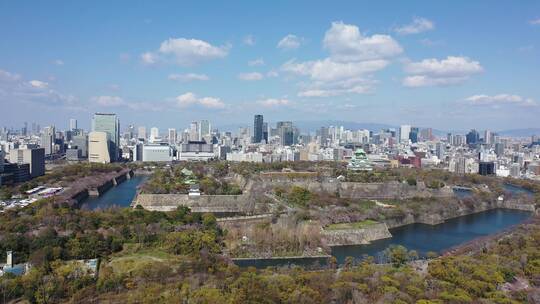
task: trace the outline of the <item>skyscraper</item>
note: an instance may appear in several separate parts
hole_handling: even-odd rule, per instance
[[[411,126],[409,125],[401,125],[399,129],[399,142],[406,143],[409,141],[409,138],[411,130]]]
[[[199,127],[200,127],[198,122],[195,121],[191,123],[189,131],[189,140],[194,141],[198,141],[200,140],[199,135]]]
[[[146,127],[142,126],[139,126],[138,129],[138,134],[137,138],[140,139],[146,139]]]
[[[211,131],[211,125],[209,121],[207,120],[202,120],[200,121],[200,125],[199,132],[200,132],[199,136],[199,140],[201,140],[206,136],[210,135]]]
[[[293,145],[294,138],[293,129],[293,125],[291,121],[283,121],[277,123],[278,134],[280,138],[282,147],[283,146],[289,146]]]
[[[474,129],[472,129],[466,136],[466,143],[469,144],[473,144],[473,145],[478,143],[479,141],[479,133]]]
[[[168,131],[168,141],[171,146],[176,144],[177,138],[177,130],[173,128],[169,128]]]
[[[98,132],[104,132],[107,134],[107,138],[109,150],[110,161],[113,162],[118,160],[120,156],[119,142],[120,140],[120,127],[119,120],[116,114],[108,113],[95,113],[92,122],[92,130]]]
[[[152,127],[150,130],[150,142],[155,142],[159,137],[159,129],[156,127]]]
[[[72,131],[77,129],[78,128],[77,125],[77,120],[73,118],[72,117],[69,121],[69,130]]]
[[[263,138],[266,143],[268,143],[269,131],[268,124],[269,123],[265,122],[263,124]]]
[[[43,133],[41,137],[41,145],[45,150],[45,155],[50,155],[55,152],[54,151],[55,133],[55,127],[53,126],[49,126],[44,128]]]
[[[263,115],[255,115],[254,118],[254,143],[259,143],[262,141],[263,137],[263,126],[264,122],[263,119]]]
[[[419,128],[415,127],[411,127],[411,130],[409,134],[409,138],[413,144],[418,142],[418,138]]]

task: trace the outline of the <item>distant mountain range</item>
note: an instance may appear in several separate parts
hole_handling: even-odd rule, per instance
[[[343,126],[344,128],[352,130],[365,129],[376,132],[384,129],[393,128],[397,130],[400,126],[380,123],[367,123],[346,121],[334,120],[315,120],[311,121],[293,121],[294,125],[301,129],[303,131],[314,132],[324,126]],[[502,136],[515,137],[529,137],[533,135],[540,135],[540,128],[525,128],[521,129],[514,129],[495,131],[493,131]],[[252,124],[242,124],[230,124],[218,126],[219,130],[224,130],[235,131],[239,128],[252,126]],[[443,136],[450,132],[456,134],[464,134],[469,131],[463,130],[443,130],[433,129],[433,135],[440,137]],[[270,122],[271,124],[275,124],[275,122]]]

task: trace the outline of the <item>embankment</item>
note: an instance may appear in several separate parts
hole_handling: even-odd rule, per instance
[[[113,172],[104,174],[85,177],[72,183],[59,197],[58,203],[67,203],[72,206],[77,207],[87,198],[90,196],[100,196],[108,190],[116,185],[121,183],[132,177],[134,173],[131,169],[126,168],[118,172]]]
[[[368,244],[373,241],[387,238],[391,238],[392,236],[388,229],[387,225],[384,223],[376,223],[363,228],[351,229],[323,230],[322,235],[325,241],[326,245],[331,246],[356,245]]]
[[[139,205],[147,210],[156,211],[171,211],[176,210],[180,206],[185,206],[190,208],[192,212],[224,214],[223,215],[245,214],[249,213],[250,207],[249,209],[248,197],[244,195],[202,195],[198,197],[191,197],[185,194],[138,194],[131,206],[136,207]]]

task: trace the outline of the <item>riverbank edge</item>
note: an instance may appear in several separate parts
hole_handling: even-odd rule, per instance
[[[381,226],[372,227],[368,227],[360,229],[350,229],[340,232],[340,238],[333,238],[332,234],[336,234],[335,232],[331,232],[323,229],[323,237],[329,237],[327,245],[333,247],[356,245],[367,245],[374,241],[385,239],[393,237],[390,231],[392,229],[414,224],[425,224],[434,226],[445,223],[446,221],[464,216],[475,214],[492,210],[503,209],[526,211],[536,214],[536,209],[534,204],[517,204],[511,201],[506,202],[496,202],[495,205],[488,203],[484,203],[471,210],[465,212],[461,211],[458,215],[442,217],[439,215],[427,215],[422,219],[415,219],[414,216],[405,217],[398,223],[384,220],[380,222],[387,229],[387,233],[380,233]],[[439,216],[439,218],[435,220],[435,216]],[[426,220],[431,217],[432,220]]]
[[[94,187],[89,187],[82,190],[74,194],[71,198],[75,203],[76,206],[79,207],[90,197],[99,197],[101,196],[111,189],[121,184],[135,176],[135,172],[130,169],[102,182],[101,184]]]
[[[232,261],[252,261],[263,260],[280,260],[309,259],[317,259],[330,258],[333,256],[329,254],[325,254],[327,255],[320,255],[300,256],[285,256],[263,257],[257,257],[237,258],[231,258]]]

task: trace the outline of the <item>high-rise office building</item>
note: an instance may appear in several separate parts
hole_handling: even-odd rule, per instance
[[[408,142],[410,138],[409,138],[411,130],[411,126],[409,125],[401,125],[399,129],[399,142],[406,143]]]
[[[139,126],[138,129],[138,133],[137,138],[140,139],[146,139],[146,127],[142,126]]]
[[[194,141],[200,141],[200,137],[199,136],[200,134],[199,129],[200,127],[198,122],[195,121],[190,124],[189,135],[189,140]]]
[[[55,127],[53,126],[49,126],[44,128],[41,138],[41,147],[44,148],[45,155],[50,155],[54,153],[55,137]]]
[[[269,133],[269,129],[268,124],[267,122],[263,122],[263,138],[266,143],[268,143]]]
[[[108,144],[109,148],[109,156],[111,162],[117,161],[120,157],[120,151],[119,146],[120,142],[120,125],[119,120],[116,114],[108,113],[95,113],[92,122],[92,130],[95,132],[105,132],[107,135]]]
[[[260,143],[263,139],[263,127],[264,123],[263,119],[263,115],[255,115],[254,118],[254,143]]]
[[[128,130],[127,128],[128,139],[130,140],[134,138],[135,133],[135,129],[133,125],[129,125]]]
[[[45,148],[37,148],[35,149],[14,149],[10,151],[9,159],[10,163],[25,164],[29,164],[29,173],[32,178],[44,175],[45,173]]]
[[[485,130],[484,132],[484,136],[483,140],[485,144],[492,144],[493,135],[492,135],[493,133],[489,130]]]
[[[173,128],[169,128],[168,131],[168,144],[172,146],[176,144],[177,138],[177,130]]]
[[[80,157],[83,158],[87,158],[88,156],[88,135],[83,133],[81,133],[81,134],[73,136],[72,139],[71,145],[77,147],[77,149],[81,151],[80,153]]]
[[[205,136],[209,136],[211,133],[211,125],[209,121],[207,120],[202,120],[200,121],[199,132],[199,139],[197,140],[202,140]]]
[[[466,142],[467,144],[471,144],[473,145],[478,143],[479,141],[479,133],[474,129],[472,129],[466,136]]]
[[[152,127],[150,130],[150,142],[156,142],[159,137],[159,129],[156,127]]]
[[[109,136],[107,132],[99,131],[94,131],[89,133],[89,152],[88,161],[98,163],[111,163],[110,151],[111,151],[110,147],[111,141],[109,140]]]
[[[78,129],[77,124],[77,120],[73,118],[72,117],[69,121],[69,130],[72,131]]]
[[[278,134],[280,138],[282,147],[283,146],[289,146],[293,145],[294,141],[294,134],[293,125],[291,121],[283,121],[277,123]]]
[[[415,127],[411,127],[411,130],[409,134],[409,139],[410,139],[412,143],[417,143],[418,141],[419,128]]]

